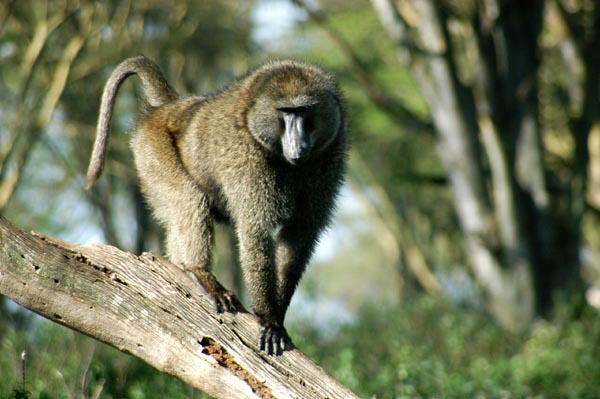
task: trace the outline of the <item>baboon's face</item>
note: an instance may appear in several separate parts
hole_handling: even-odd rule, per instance
[[[269,151],[280,156],[291,165],[301,165],[312,156],[325,148],[334,140],[341,128],[341,105],[337,88],[332,77],[314,67],[301,64],[291,64],[286,68],[282,68],[267,75],[257,86],[257,93],[248,115],[248,125],[252,134]]]

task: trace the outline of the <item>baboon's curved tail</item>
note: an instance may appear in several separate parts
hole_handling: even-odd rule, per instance
[[[120,63],[111,74],[104,88],[101,103],[95,141],[87,173],[87,188],[92,187],[101,175],[104,165],[107,148],[113,109],[117,93],[124,80],[131,75],[136,74],[140,78],[145,98],[150,106],[157,107],[177,99],[179,96],[168,84],[159,68],[154,62],[143,56],[139,56],[126,59]]]

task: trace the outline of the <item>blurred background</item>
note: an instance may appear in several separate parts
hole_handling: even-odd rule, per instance
[[[325,235],[293,301],[286,324],[296,345],[363,398],[600,398],[600,5],[592,0],[298,0],[212,1],[150,0],[127,1],[7,0],[0,2],[0,214],[19,227],[79,243],[105,242],[131,252],[161,251],[161,235],[140,195],[128,143],[140,103],[135,78],[125,82],[117,101],[108,161],[103,177],[91,192],[84,189],[84,177],[93,140],[102,87],[113,68],[126,57],[143,54],[156,61],[179,94],[214,92],[254,65],[276,58],[291,57],[318,63],[337,74],[349,104],[353,145],[349,172],[333,225]],[[203,394],[127,355],[39,317],[0,296],[0,397],[67,398],[203,398]],[[237,266],[236,243],[229,228],[218,228],[215,270],[222,281],[248,302]],[[28,351],[23,382],[21,351]]]

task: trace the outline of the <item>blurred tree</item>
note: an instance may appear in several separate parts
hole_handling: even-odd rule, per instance
[[[395,45],[396,60],[385,61],[399,64],[397,70],[402,75],[405,66],[409,68],[430,113],[436,149],[451,188],[456,215],[465,239],[467,256],[475,277],[482,289],[487,307],[499,322],[511,329],[525,328],[537,315],[548,312],[557,293],[575,287],[579,284],[584,217],[597,218],[598,208],[588,199],[589,137],[598,128],[600,52],[600,7],[589,1],[499,1],[421,0],[409,1],[371,0],[381,24]],[[406,100],[395,101],[391,95],[401,89],[384,83],[375,73],[382,70],[377,63],[385,46],[372,39],[369,56],[359,45],[349,44],[329,15],[332,2],[324,2],[327,12],[312,3],[297,0],[312,20],[324,27],[348,61],[352,72],[371,101],[409,132],[416,128],[429,133],[428,117],[412,111]],[[406,214],[404,208],[411,203],[393,201],[396,214]],[[389,179],[384,179],[386,193],[394,192]],[[382,165],[391,175],[400,173],[393,167]],[[370,28],[362,9],[361,26]],[[400,218],[385,218],[401,228]],[[354,25],[346,34],[353,35],[360,30]],[[421,227],[413,223],[408,227],[417,230]],[[396,235],[406,245],[411,241]],[[422,278],[417,275],[419,282],[426,287]],[[424,156],[423,148],[416,152]]]
[[[453,190],[456,209],[467,244],[467,250],[475,275],[487,294],[489,308],[498,320],[507,327],[517,329],[528,325],[536,315],[548,310],[557,291],[567,287],[579,278],[582,220],[586,206],[587,169],[589,160],[588,139],[593,125],[598,122],[598,71],[600,67],[600,9],[585,2],[565,3],[552,1],[506,2],[415,1],[395,4],[386,0],[373,0],[384,26],[397,44],[402,59],[411,65],[422,92],[429,105],[436,130],[438,150]],[[550,168],[543,143],[544,105],[539,86],[554,83],[540,80],[543,56],[552,57],[553,48],[545,48],[542,33],[546,24],[549,32],[554,32],[557,24],[563,28],[560,42],[570,43],[573,51],[564,59],[567,69],[575,63],[581,70],[568,75],[580,96],[567,96],[564,103],[571,112],[567,116],[564,134],[570,134],[574,144],[566,179],[561,181],[558,170]]]

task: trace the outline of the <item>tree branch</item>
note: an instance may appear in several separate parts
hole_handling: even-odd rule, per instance
[[[184,271],[157,255],[145,253],[139,257],[107,245],[77,245],[22,231],[0,217],[0,293],[41,315],[83,333],[143,360],[159,370],[172,375],[217,398],[280,398],[284,397],[319,398],[357,398],[295,348],[277,357],[268,356],[257,349],[259,326],[256,318],[247,312],[216,314],[212,302]]]

